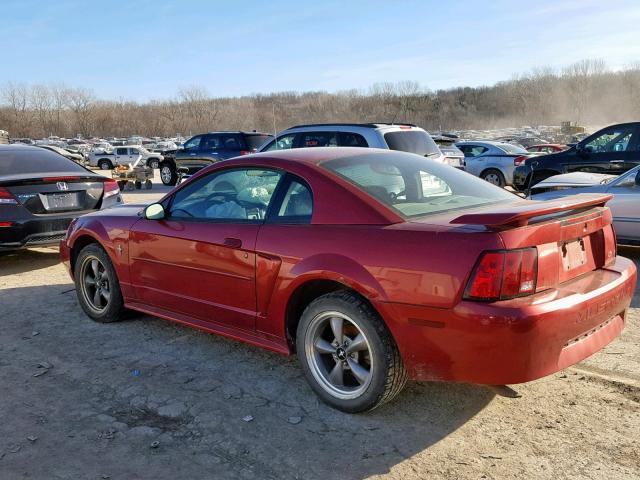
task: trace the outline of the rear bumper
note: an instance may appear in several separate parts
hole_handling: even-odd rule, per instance
[[[441,380],[488,384],[510,384],[526,382],[551,374],[576,363],[599,351],[619,335],[624,326],[626,310],[631,302],[636,282],[636,267],[630,260],[618,256],[614,265],[582,276],[566,283],[556,290],[546,291],[533,296],[492,303],[462,301],[452,309],[435,309],[401,304],[384,304],[383,308],[393,321],[389,325],[401,351],[403,359],[411,377],[418,380]]]
[[[13,220],[11,227],[4,227],[0,228],[0,250],[12,250],[30,247],[41,246],[56,245],[65,237],[67,229],[71,221],[78,216],[86,212],[79,213],[81,214],[50,217],[34,218],[21,220],[17,219]]]

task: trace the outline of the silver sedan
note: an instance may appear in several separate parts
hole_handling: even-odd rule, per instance
[[[503,187],[507,185],[513,186],[513,173],[516,166],[534,154],[526,151],[523,147],[504,142],[492,141],[486,141],[467,141],[457,142],[456,145],[465,155],[465,170],[470,173],[498,186]]]
[[[613,199],[606,204],[611,210],[618,243],[630,245],[640,245],[640,165],[619,176],[579,172],[553,176],[533,186],[531,199],[540,200],[554,199],[579,193],[606,193],[613,194]],[[535,192],[549,189],[556,189],[537,194]]]

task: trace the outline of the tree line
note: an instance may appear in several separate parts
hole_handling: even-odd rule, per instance
[[[9,131],[12,136],[38,138],[50,136],[71,137],[79,134],[88,137],[143,135],[148,136],[173,136],[179,133],[186,136],[204,131],[221,130],[255,130],[271,132],[301,123],[346,122],[373,122],[377,121],[414,123],[432,131],[458,129],[485,129],[527,125],[557,125],[565,119],[585,125],[602,125],[615,122],[640,120],[640,62],[622,69],[610,70],[602,60],[584,60],[561,69],[539,68],[491,86],[454,88],[432,91],[413,81],[376,84],[365,90],[350,90],[331,93],[322,91],[257,94],[239,97],[215,97],[202,86],[191,86],[180,89],[173,99],[144,102],[99,99],[90,89],[59,84],[30,84],[10,82],[0,86],[0,129]]]

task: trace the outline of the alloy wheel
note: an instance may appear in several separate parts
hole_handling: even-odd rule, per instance
[[[311,372],[322,388],[335,397],[342,399],[351,399],[359,397],[367,388],[371,382],[374,365],[370,344],[364,333],[351,318],[343,313],[335,311],[329,311],[318,314],[310,323],[305,336],[305,354],[309,363]]]
[[[484,180],[494,185],[498,185],[499,186],[501,185],[501,181],[499,175],[495,173],[490,173],[486,175],[485,174]]]
[[[102,312],[108,307],[111,295],[109,276],[103,263],[96,257],[89,256],[84,259],[80,272],[81,289],[85,300],[90,308],[98,312]]]
[[[172,176],[172,172],[170,168],[171,167],[165,166],[163,168],[162,166],[160,173],[163,183],[167,184],[171,182]]]

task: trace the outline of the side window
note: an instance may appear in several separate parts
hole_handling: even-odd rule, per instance
[[[272,218],[278,223],[310,223],[312,215],[313,205],[313,201],[311,192],[309,188],[303,181],[291,180],[276,214]]]
[[[608,130],[585,144],[585,150],[592,153],[624,152],[629,150],[633,147],[632,142],[632,137],[635,130],[631,127],[627,127],[625,128],[613,128]]]
[[[474,157],[479,156],[486,152],[488,149],[488,148],[481,146],[472,146],[471,151],[471,156]]]
[[[127,148],[117,148],[116,151],[116,155],[128,155]]]
[[[338,145],[336,132],[305,132],[300,135],[299,147],[303,148],[318,147],[335,147]]]
[[[240,139],[235,135],[218,135],[219,146],[218,148],[226,150],[240,150],[243,148]]]
[[[202,137],[200,144],[200,150],[214,150],[219,148],[219,137],[215,135],[207,135]]]
[[[356,133],[346,132],[338,132],[338,142],[340,146],[363,147],[369,147],[365,139],[362,135]]]
[[[140,153],[138,149],[134,148],[130,148],[129,151],[130,155],[138,155]]]
[[[280,136],[275,140],[269,143],[262,151],[268,151],[289,149],[293,148],[294,139],[296,134],[289,134]]]
[[[202,136],[196,136],[184,143],[184,150],[198,150],[202,139]]]
[[[276,171],[255,168],[250,169],[234,169],[208,175],[192,183],[176,193],[170,207],[170,217],[188,219],[220,221],[260,221],[264,219],[276,187],[282,175]]]

